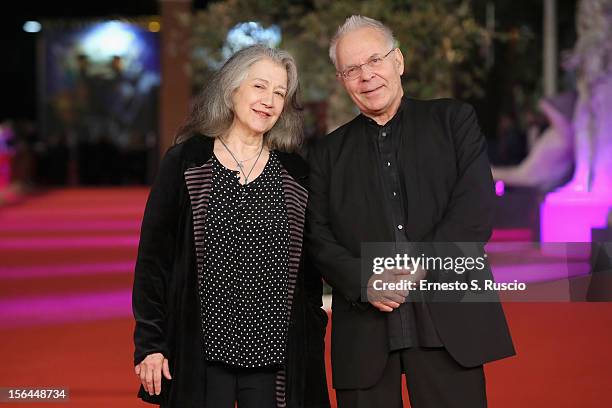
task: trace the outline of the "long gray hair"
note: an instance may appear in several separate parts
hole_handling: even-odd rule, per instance
[[[303,131],[301,109],[299,98],[299,87],[296,64],[294,59],[288,52],[267,47],[263,45],[257,44],[243,49],[235,53],[212,77],[197,97],[190,114],[186,121],[179,129],[175,138],[175,143],[179,143],[199,133],[214,138],[224,135],[229,129],[234,119],[232,96],[247,76],[249,68],[254,64],[263,59],[269,59],[286,69],[288,81],[287,92],[282,113],[273,127],[263,136],[268,148],[289,152],[294,151],[300,146],[303,138]]]

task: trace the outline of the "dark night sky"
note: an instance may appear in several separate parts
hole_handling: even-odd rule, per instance
[[[22,28],[24,22],[30,20],[73,19],[88,19],[102,17],[131,17],[159,14],[158,0],[115,0],[93,1],[71,1],[61,0],[41,2],[31,2],[22,0],[12,1],[10,12],[5,5],[0,26],[0,48],[5,56],[0,63],[0,120],[7,118],[23,118],[36,119],[36,38],[39,34],[25,33]],[[200,0],[191,1],[194,8],[199,9],[204,8],[207,2]]]

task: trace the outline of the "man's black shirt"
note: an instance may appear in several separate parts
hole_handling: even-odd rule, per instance
[[[406,100],[403,98],[397,112],[392,119],[382,126],[377,124],[374,120],[362,115],[363,130],[368,135],[377,154],[377,165],[374,171],[378,173],[381,186],[383,206],[388,215],[387,219],[391,220],[397,249],[400,254],[408,247],[402,244],[410,241],[406,233],[407,218],[406,204],[409,199],[404,188],[405,180],[398,164],[402,157],[397,153],[402,151],[402,143],[404,139],[401,117],[402,110],[406,108]],[[388,329],[389,349],[392,351],[410,347],[443,347],[430,316],[428,307],[423,301],[421,292],[411,291],[406,301],[399,308],[388,314]]]

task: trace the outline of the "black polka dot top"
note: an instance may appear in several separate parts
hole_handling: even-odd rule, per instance
[[[203,268],[203,289],[202,302],[205,356],[208,361],[217,361],[241,367],[257,367],[284,363],[285,346],[289,316],[287,302],[288,281],[289,237],[288,217],[283,194],[280,162],[275,153],[270,151],[269,159],[260,175],[245,186],[240,184],[237,173],[224,167],[213,154],[212,161],[212,190],[204,227],[205,246]]]

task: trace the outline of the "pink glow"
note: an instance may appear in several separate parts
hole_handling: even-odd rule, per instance
[[[0,250],[13,249],[54,249],[87,248],[96,248],[119,247],[123,246],[128,247],[133,247],[138,245],[139,237],[130,235],[128,236],[123,235],[121,236],[95,237],[63,238],[22,238],[0,239]]]
[[[48,266],[12,267],[0,267],[0,279],[20,279],[44,277],[77,276],[100,275],[98,274],[131,272],[134,270],[135,262],[129,261],[127,262],[99,263],[91,264],[56,265]]]
[[[515,279],[521,282],[539,282],[553,280],[562,280],[578,276],[588,275],[590,269],[588,253],[583,254],[583,247],[591,245],[587,243],[550,243],[542,244],[538,242],[518,242],[507,241],[505,242],[490,242],[485,246],[495,279],[499,282],[511,282]]]
[[[505,185],[503,181],[501,180],[497,180],[495,183],[495,191],[497,196],[503,196],[505,191]]]
[[[588,275],[590,271],[590,266],[588,262],[557,262],[553,263],[534,263],[519,265],[492,265],[492,271],[496,282],[511,282],[515,279],[521,282],[540,282],[564,279],[580,276]]]
[[[588,262],[590,255],[590,243],[578,242],[567,243],[565,242],[551,242],[547,243],[533,242],[505,241],[507,242],[490,242],[485,245],[485,249],[488,254],[503,256],[504,262],[512,260],[511,264],[519,264],[528,263],[532,260],[539,263],[546,262],[576,262],[574,261]],[[512,258],[508,258],[511,254]]]
[[[485,245],[486,252],[490,254],[511,253],[518,253],[519,255],[523,255],[534,250],[536,243],[527,241],[503,241],[499,242],[490,242]]]
[[[520,241],[527,242],[532,240],[532,234],[531,230],[527,229],[497,229],[493,231],[490,241]]]
[[[96,293],[69,296],[65,295],[30,298],[22,298],[7,300],[0,300],[0,328],[6,328],[23,327],[72,322],[88,321],[131,316],[131,289],[119,291]]]
[[[140,221],[119,220],[115,221],[111,220],[107,221],[61,221],[44,219],[39,221],[17,220],[10,220],[2,220],[0,227],[0,231],[8,231],[12,232],[19,231],[34,231],[38,232],[59,231],[87,231],[91,230],[100,231],[123,230],[140,230]]]
[[[548,194],[541,206],[541,242],[591,242],[591,229],[605,227],[608,213],[612,205],[612,197],[605,194],[589,193],[567,190]]]
[[[71,206],[62,206],[55,203],[47,206],[44,211],[35,207],[31,208],[25,207],[12,208],[4,210],[0,217],[0,221],[4,222],[11,219],[14,220],[20,218],[24,219],[33,218],[49,219],[51,217],[62,217],[66,219],[79,219],[84,217],[100,219],[123,217],[128,217],[132,219],[138,219],[142,217],[144,210],[144,205],[133,205],[117,206],[116,204],[100,205],[93,207],[76,207],[77,203]]]

